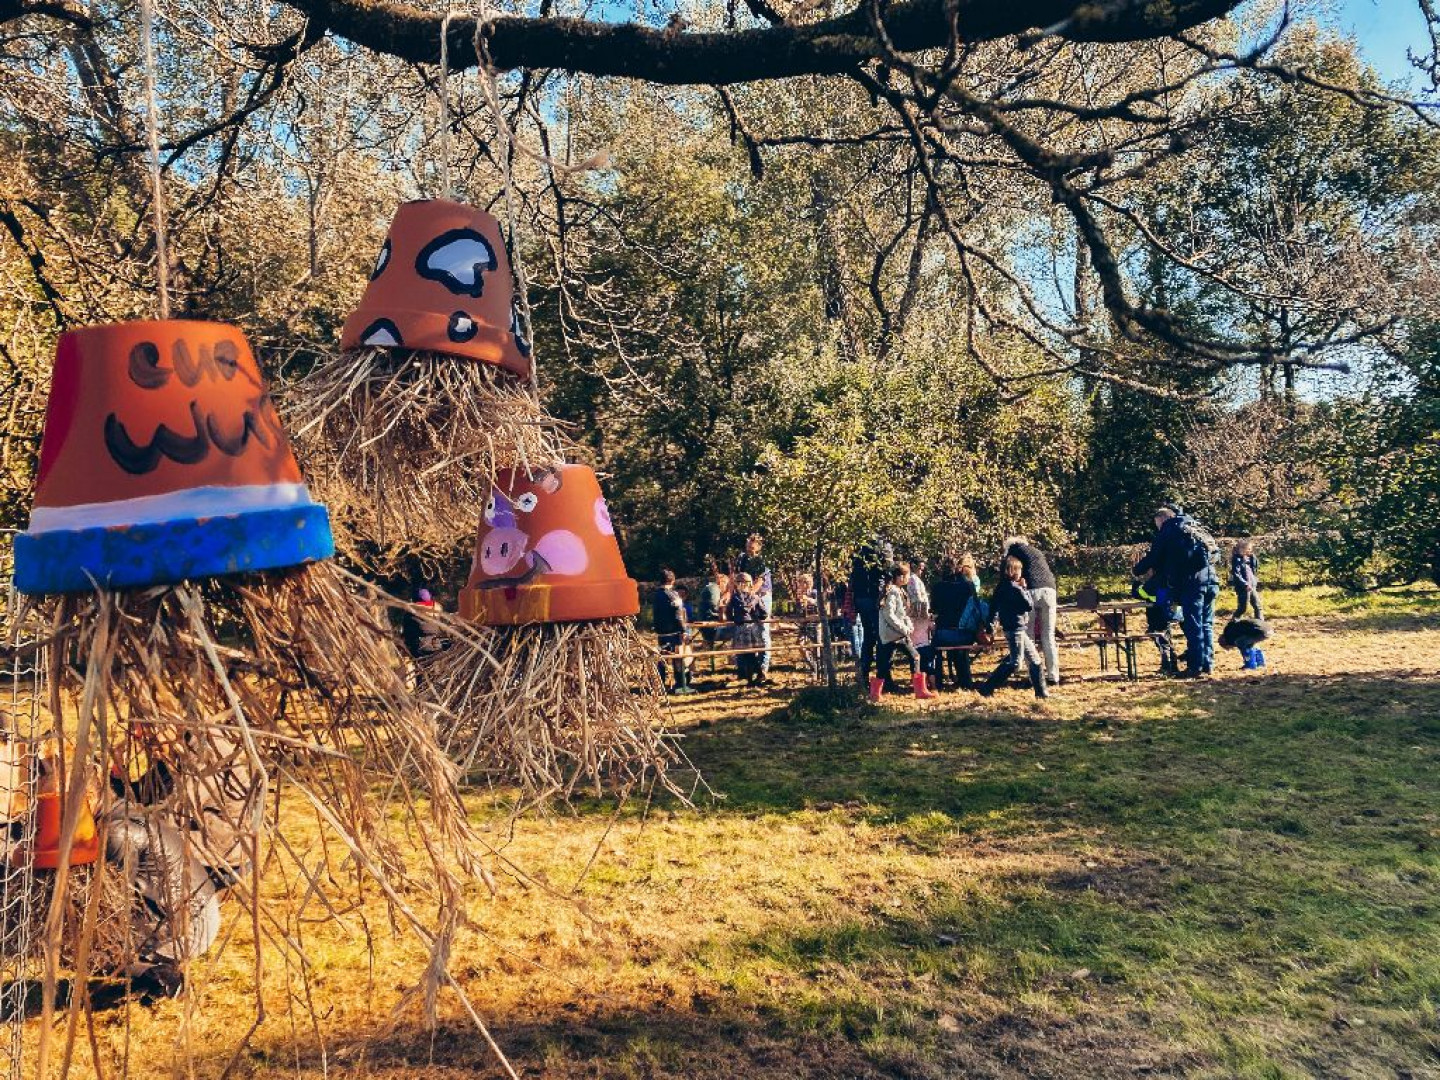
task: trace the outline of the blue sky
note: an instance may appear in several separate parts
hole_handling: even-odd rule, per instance
[[[1418,82],[1419,76],[1406,62],[1407,47],[1419,53],[1428,52],[1429,47],[1423,18],[1415,0],[1342,0],[1333,21],[1336,27],[1350,34],[1356,39],[1369,62],[1374,65],[1387,80],[1401,79]]]

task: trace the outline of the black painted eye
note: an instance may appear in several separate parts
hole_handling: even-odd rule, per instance
[[[475,337],[479,329],[478,323],[467,313],[463,311],[456,311],[450,317],[446,332],[453,342],[467,342]]]
[[[462,228],[447,231],[428,243],[417,256],[416,270],[420,277],[437,282],[453,293],[479,298],[483,293],[484,286],[483,273],[499,268],[495,253],[488,239],[475,230]]]
[[[387,238],[379,254],[374,268],[371,275],[371,280],[378,278],[388,265],[391,256],[392,248],[390,239]]]
[[[507,556],[509,551],[509,546],[508,542],[502,542],[500,549],[501,558]]]
[[[360,341],[362,345],[395,347],[403,345],[403,341],[398,328],[391,320],[382,318],[377,320],[368,326],[361,334]]]

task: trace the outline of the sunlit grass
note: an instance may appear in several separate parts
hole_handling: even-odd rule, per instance
[[[544,878],[545,888],[504,879],[495,902],[476,894],[477,932],[457,950],[455,969],[524,1075],[550,1077],[1051,1076],[1428,1076],[1440,1049],[1440,596],[1424,589],[1342,598],[1324,589],[1276,590],[1265,597],[1279,620],[1267,676],[1243,676],[1232,653],[1211,683],[1070,684],[1045,708],[1015,690],[986,705],[965,694],[922,709],[903,696],[884,708],[830,706],[823,696],[701,695],[678,716],[688,753],[722,797],[688,809],[669,800],[633,804],[612,826],[604,803],[520,825],[506,855]],[[416,950],[380,939],[372,966],[364,949],[318,917],[305,925],[330,1070],[353,1068],[367,1039],[369,1076],[499,1075],[452,1001],[434,1040],[408,1015],[393,1034],[384,1026]],[[217,967],[194,1040],[209,1051],[197,1072],[213,1076],[247,1015],[244,935]],[[276,1000],[241,1074],[284,1068],[321,1076],[317,1038]],[[168,1069],[175,1006],[135,1015],[140,1059]],[[476,817],[496,822],[494,798],[475,798]],[[383,930],[383,914],[372,904],[364,919]]]

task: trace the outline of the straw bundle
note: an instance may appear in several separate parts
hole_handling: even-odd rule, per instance
[[[488,878],[456,789],[457,770],[437,741],[436,709],[406,691],[404,666],[392,642],[381,596],[327,562],[288,570],[132,591],[69,595],[36,601],[31,612],[49,623],[51,721],[74,745],[61,759],[60,792],[71,837],[83,803],[89,801],[102,836],[102,857],[91,866],[54,870],[45,924],[44,1012],[49,1020],[62,968],[83,976],[125,976],[167,964],[182,975],[215,936],[219,892],[244,913],[256,936],[256,1023],[263,1012],[258,944],[263,939],[294,955],[293,917],[260,881],[277,874],[305,884],[299,904],[343,908],[356,889],[379,889],[396,920],[420,938],[430,957],[410,996],[421,996],[430,1020],[440,985],[456,986],[445,968],[455,933],[462,921],[461,888],[466,876]],[[130,918],[114,918],[113,892],[85,892],[83,882],[116,883]],[[280,792],[307,806],[312,816],[280,814]],[[48,1023],[41,1041],[42,1068],[48,1049]]]
[[[343,351],[282,392],[281,405],[304,459],[312,485],[320,492],[353,552],[357,540],[375,545],[393,561],[404,552],[449,553],[471,533],[498,469],[519,466],[541,470],[559,462],[566,444],[559,423],[544,413],[529,386],[494,365],[434,352],[363,348]],[[368,561],[386,566],[386,555]]]
[[[624,794],[657,783],[685,800],[671,772],[687,761],[667,729],[664,691],[650,651],[630,618],[530,625],[491,629],[450,619],[446,629],[452,646],[425,661],[420,670],[421,689],[441,707],[444,743],[467,775],[491,784],[518,784],[522,802],[540,804],[553,800],[569,801],[577,792]]]

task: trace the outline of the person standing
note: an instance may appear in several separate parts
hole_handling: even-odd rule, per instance
[[[419,661],[441,650],[442,644],[435,632],[433,624],[425,624],[412,612],[407,611],[402,620],[402,641],[411,659]],[[415,607],[431,611],[439,611],[438,607],[430,591],[422,587],[416,591]]]
[[[1181,677],[1193,678],[1211,674],[1213,669],[1214,647],[1214,606],[1220,589],[1213,563],[1215,552],[1214,541],[1198,522],[1170,505],[1157,510],[1155,516],[1156,533],[1146,554],[1134,567],[1133,574],[1138,579],[1154,571],[1157,584],[1165,587],[1170,598],[1180,605],[1182,626],[1187,643],[1186,668]]]
[[[924,559],[918,557],[903,566],[909,567],[906,588],[914,630],[912,639],[918,650],[920,658],[920,668],[930,681],[927,685],[933,690],[937,674],[933,671],[934,649],[932,642],[933,626],[930,595],[922,576],[926,564]]]
[[[849,582],[855,614],[855,633],[858,640],[852,645],[857,661],[857,674],[862,690],[867,688],[871,672],[875,664],[877,647],[879,643],[879,608],[884,578],[884,568],[891,556],[883,544],[867,544],[853,554]]]
[[[716,569],[702,589],[698,601],[697,621],[704,623],[722,622],[726,619],[725,608],[729,586],[729,576]],[[701,636],[708,646],[713,648],[718,640],[729,639],[729,627],[705,626],[701,628]]]
[[[1056,626],[1058,595],[1056,579],[1045,555],[1024,536],[1015,536],[1006,540],[1004,556],[1018,558],[1022,566],[1022,576],[1027,584],[1032,603],[1029,634],[1042,653],[1047,682],[1053,687],[1060,684],[1059,656],[1056,638]]]
[[[764,610],[764,620],[760,626],[765,651],[759,655],[760,685],[768,685],[770,681],[768,673],[771,665],[771,629],[769,620],[773,611],[773,575],[763,556],[764,537],[758,533],[752,533],[747,537],[744,552],[737,562],[738,573],[750,575],[752,587]]]
[[[684,603],[675,587],[676,576],[673,570],[666,568],[661,570],[661,584],[652,595],[652,617],[661,656],[657,664],[663,685],[665,681],[666,657],[671,657],[674,675],[673,693],[683,695],[695,692],[688,684],[688,673],[681,649],[685,634],[686,622]]]
[[[1002,567],[1002,577],[993,594],[990,607],[992,618],[998,621],[1006,636],[1009,652],[977,692],[988,698],[1016,671],[1022,659],[1027,662],[1032,687],[1037,698],[1043,699],[1049,696],[1040,655],[1027,631],[1033,604],[1023,573],[1023,564],[1017,556],[1007,556]]]
[[[742,572],[736,574],[727,607],[727,617],[732,625],[732,643],[736,651],[736,673],[752,687],[761,684],[762,674],[759,668],[759,650],[764,644],[762,631],[766,615],[757,587],[748,573]]]
[[[912,683],[916,699],[927,699],[934,696],[927,688],[919,654],[913,640],[914,623],[910,615],[910,601],[907,589],[909,570],[903,563],[893,567],[889,574],[889,581],[880,610],[879,623],[878,675],[868,681],[870,700],[878,703],[884,691],[894,689],[890,676],[891,663],[897,649],[902,650],[910,657],[913,671]]]
[[[1258,592],[1258,560],[1254,554],[1252,541],[1241,539],[1235,544],[1231,558],[1231,580],[1237,594],[1237,607],[1233,618],[1243,618],[1248,608],[1252,609],[1256,620],[1263,621],[1263,615]]]

